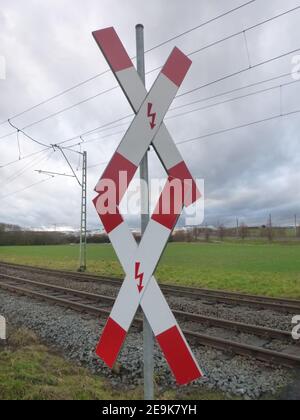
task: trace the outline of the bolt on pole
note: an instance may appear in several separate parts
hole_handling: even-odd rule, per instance
[[[149,401],[154,399],[154,340],[152,330],[148,321],[144,314],[143,335],[144,357],[144,399]],[[143,236],[149,221],[149,188],[148,154],[146,153],[141,163],[140,167],[141,189],[141,232]],[[141,23],[136,26],[136,34],[137,68],[138,73],[145,86],[145,66],[144,43],[144,27]]]

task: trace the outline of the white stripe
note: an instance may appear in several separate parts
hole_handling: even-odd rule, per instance
[[[167,242],[171,231],[159,224],[151,220],[139,247],[136,253],[131,255],[131,264],[114,305],[111,314],[112,318],[127,331],[131,324],[138,308],[142,297],[147,290],[147,287]],[[144,276],[143,281],[144,290],[140,294],[138,290],[138,281],[135,277],[135,262],[141,262],[140,271]]]
[[[125,273],[129,272],[133,262],[132,259],[135,254],[136,254],[137,250],[137,245],[135,240],[126,223],[124,222],[116,228],[109,234],[109,238],[111,242]]]
[[[150,324],[154,334],[156,336],[178,324],[163,294],[154,277],[152,277],[141,301],[142,308]],[[137,253],[138,247],[136,242],[126,223],[123,223],[110,234],[110,239],[125,272],[128,272],[134,263],[135,263],[132,258]]]
[[[116,76],[128,100],[135,112],[138,112],[147,95],[147,91],[140,78],[135,68],[131,66],[131,68],[116,73]],[[164,166],[167,170],[175,166],[183,160],[183,159],[164,123],[163,123],[159,131],[152,142],[155,149]]]
[[[177,86],[172,83],[167,77],[162,74],[160,74],[141,107],[135,118],[130,126],[117,150],[117,152],[124,156],[135,165],[138,166],[159,129],[162,122],[178,90]],[[152,108],[152,112],[157,114],[155,121],[156,125],[154,129],[151,129],[150,124],[151,118],[147,117],[148,111],[148,103],[153,104]]]
[[[148,93],[145,87],[142,82],[142,81],[134,67],[130,67],[130,68],[120,71],[115,74],[118,81],[123,91],[129,102],[132,106],[135,112],[138,112]]]
[[[177,326],[176,320],[159,286],[153,277],[150,281],[146,291],[143,296],[141,302],[142,309],[150,324],[154,334],[156,336],[169,329],[176,325]]]

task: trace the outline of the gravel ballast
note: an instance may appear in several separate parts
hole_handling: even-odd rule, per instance
[[[232,304],[218,303],[211,301],[206,301],[205,298],[201,299],[193,299],[185,297],[167,295],[166,297],[169,304],[173,309],[199,314],[212,317],[220,318],[228,320],[286,331],[291,331],[291,315],[268,309],[261,309],[244,305],[239,306]],[[1,271],[5,274],[22,277],[28,279],[40,282],[45,282],[59,286],[112,297],[116,297],[119,289],[116,287],[106,285],[100,282],[92,281],[85,282],[78,281],[61,276],[57,277],[55,274],[43,273],[38,271],[34,272],[22,271],[18,269],[9,268],[5,267],[1,267]]]
[[[6,292],[0,291],[0,314],[6,316],[8,321],[16,325],[21,325],[33,330],[47,343],[62,351],[67,358],[81,363],[95,373],[100,373],[109,378],[113,386],[119,386],[125,383],[129,388],[142,384],[143,367],[142,334],[134,329],[130,332],[125,345],[119,358],[119,363],[112,373],[95,355],[94,350],[105,321],[105,319],[98,320],[87,315],[83,315],[64,308],[37,301],[33,299],[10,294]],[[256,399],[265,395],[274,395],[293,380],[293,371],[270,366],[254,360],[225,354],[219,351],[202,347],[197,347],[193,349],[207,377],[191,385],[191,390],[203,386],[247,399]],[[166,389],[176,386],[168,367],[159,349],[155,347],[155,378],[159,389]]]

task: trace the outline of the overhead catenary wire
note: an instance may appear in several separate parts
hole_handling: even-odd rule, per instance
[[[237,36],[242,35],[245,40],[246,51],[247,53],[248,65],[245,70],[243,68],[242,72],[257,66],[252,66],[249,48],[246,36],[246,33],[256,28],[286,15],[300,9],[300,6],[298,6],[278,14],[270,18],[264,20],[256,24],[230,35],[193,51],[187,55],[191,57],[193,55],[204,51],[223,42],[227,41]],[[46,116],[23,127],[23,130],[30,128],[36,125],[46,121],[51,118],[61,115],[63,113],[73,109],[76,107],[86,103],[103,95],[113,91],[119,89],[119,85],[115,85],[115,86],[100,92],[97,94],[86,98],[78,102]],[[146,73],[148,75],[152,73],[161,69],[161,65],[151,70]],[[199,89],[209,86],[220,81],[225,80],[223,78],[204,86],[199,87]],[[1,137],[0,138],[1,139],[12,134],[13,133],[9,133]],[[176,97],[179,97],[192,92],[187,92]],[[233,75],[241,74],[239,73],[234,73]]]
[[[285,73],[284,73],[278,76],[274,76],[270,78],[265,79],[255,82],[236,88],[218,93],[213,95],[198,99],[197,100],[176,106],[170,108],[170,112],[181,108],[199,103],[204,102],[234,93],[243,90],[261,85],[267,83],[281,79],[285,77],[291,77],[289,76],[299,75],[299,70],[291,72]]]
[[[260,94],[270,92],[276,90],[280,90],[280,92],[282,92],[282,88],[286,86],[289,86],[295,84],[299,84],[300,80],[296,80],[289,82],[275,86],[263,89],[253,92],[228,99],[212,104],[204,106],[200,108],[193,109],[182,113],[166,117],[165,119],[168,120],[176,118],[180,116],[183,116],[200,111],[205,110],[219,106],[225,104],[237,101],[238,100],[251,97]],[[280,101],[280,109],[282,108],[281,103],[282,105],[281,99]]]
[[[20,129],[16,126],[9,120],[8,119],[9,124],[16,130],[17,136],[19,132],[20,133],[21,133],[27,138],[31,141],[39,145],[50,148],[52,147],[40,141],[35,139],[23,131],[23,129]],[[0,137],[0,139],[3,138],[5,137]]]
[[[169,112],[184,108],[193,105],[204,102],[234,93],[250,88],[254,87],[270,82],[278,80],[285,77],[291,77],[289,76],[299,75],[298,69],[297,71],[285,73],[280,75],[265,79],[246,85],[240,87],[225,91],[219,93],[214,95],[208,96],[183,104],[176,106],[170,108]],[[128,125],[130,123],[128,122],[116,125],[115,124],[119,121],[134,117],[134,113],[131,113],[117,120],[114,120],[110,122],[105,124],[101,129],[97,130],[98,133]],[[76,145],[71,145],[67,147],[73,147],[78,145],[79,143],[74,144]],[[118,132],[109,135],[109,136],[120,133],[122,132]],[[86,142],[97,141],[95,140],[87,140]],[[255,95],[258,92],[254,92]],[[106,136],[105,136],[101,138],[106,138]]]
[[[241,129],[253,126],[280,119],[286,117],[295,115],[300,114],[300,110],[295,110],[285,113],[281,112],[273,116],[243,124],[228,128],[219,130],[206,134],[194,137],[176,142],[178,146],[204,139],[219,135],[224,134],[235,131]],[[96,167],[105,165],[109,163],[109,161],[105,161],[97,164],[90,165],[87,169],[91,169]],[[153,149],[150,151],[153,152]]]
[[[79,137],[83,137],[100,131],[112,125],[125,120],[135,115],[131,113],[117,119],[82,133],[80,136],[77,135],[57,143],[58,145],[65,144],[71,141],[78,139]],[[289,73],[281,76],[277,76],[272,78],[266,79],[266,80],[251,84],[242,88],[234,89],[227,92],[222,93],[221,96],[246,88],[256,86],[256,85],[272,81],[285,76],[293,73]],[[274,61],[283,56],[284,55],[279,55],[281,56],[259,63],[252,67],[253,70],[255,66],[258,67],[268,62],[268,63]],[[180,95],[178,95],[175,99],[186,95],[192,92],[202,89],[203,85],[193,89]],[[207,100],[215,98],[220,95],[214,95],[202,100]],[[284,54],[285,55],[290,55],[295,51]],[[116,128],[122,125],[118,125],[110,128]],[[194,102],[189,104],[194,104],[198,102],[194,100]],[[227,76],[222,80],[232,76]],[[172,108],[169,110],[173,110],[176,108]],[[237,73],[244,72],[243,70]],[[300,52],[300,50],[295,50]],[[187,106],[188,104],[183,105]],[[293,72],[296,74],[297,72]]]
[[[15,191],[3,196],[0,196],[0,200],[3,200],[11,196],[18,194],[27,190],[33,187],[44,183],[55,177],[53,176],[51,176],[41,181],[31,184],[30,185],[16,191]]]
[[[208,20],[192,28],[166,40],[152,47],[145,51],[145,53],[148,53],[179,38],[188,34],[200,28],[208,25],[243,8],[255,2],[257,0],[250,0],[245,3],[227,11],[220,14],[215,17]],[[33,106],[28,108],[21,112],[16,114],[9,118],[11,120],[19,117],[37,108],[74,90],[110,72],[112,70],[108,69],[102,72],[97,74],[62,91],[44,100]],[[0,126],[8,122],[7,119],[0,123]],[[132,59],[136,58],[134,56]]]
[[[0,165],[0,169],[3,169],[8,167],[12,165],[20,162],[24,160],[28,159],[33,156],[40,154],[47,150],[49,150],[49,148],[48,147],[38,151],[34,152],[24,156],[20,159],[14,160],[9,162],[2,165]]]
[[[269,92],[278,89],[282,92],[283,87],[298,83],[300,82],[300,80],[293,80],[295,81],[285,83],[256,91],[235,97],[204,106],[200,108],[194,109],[181,113],[174,115],[169,115],[164,119],[167,120],[173,119],[175,118],[193,113],[199,111],[205,110],[216,107],[223,104],[234,102],[241,99],[251,97],[263,93]],[[195,101],[176,107],[169,109],[172,111],[185,107],[196,104],[205,100],[206,101],[209,99],[215,98],[219,96],[223,96],[234,91],[241,90],[241,88],[231,91],[227,92],[208,98]],[[124,133],[124,130],[109,134],[100,138],[104,139],[115,135]],[[126,123],[120,124],[113,127],[109,127],[108,129],[118,128],[124,126],[126,126],[130,123]],[[93,139],[91,140],[86,140],[86,143],[94,142],[99,140],[97,139]],[[81,143],[77,143],[69,146],[71,148],[79,145]],[[282,96],[280,96],[280,102],[282,102]],[[108,128],[104,128],[104,129],[100,131],[104,131]],[[131,118],[134,114],[130,115]],[[250,85],[253,86],[254,84]]]
[[[9,177],[5,179],[5,186],[9,185],[11,183],[17,179],[21,177],[21,175],[22,175],[32,168],[37,164],[39,164],[45,161],[49,160],[50,156],[55,152],[52,150],[47,149],[46,152],[46,156],[38,157],[36,156],[22,168],[20,169]]]
[[[289,116],[295,115],[300,113],[300,110],[290,111],[291,112],[277,114],[273,116],[258,120],[248,123],[228,128],[215,131],[207,134],[176,142],[178,146],[208,138],[222,134],[253,126],[283,118]],[[12,195],[17,194],[43,182],[45,182],[53,177],[52,177],[37,183],[29,185],[21,190],[16,191],[5,196],[0,197],[0,200],[8,197]],[[89,169],[99,166],[105,166],[108,162],[107,160],[106,162],[102,162],[98,164],[88,166],[88,170]]]
[[[279,119],[289,116],[295,115],[300,113],[300,110],[295,110],[285,113],[280,113],[270,117],[244,124],[235,126],[230,128],[218,130],[211,133],[184,140],[178,142],[175,144],[180,145],[190,143],[199,140],[211,137],[218,135],[227,133],[235,131],[240,129],[249,127],[267,122],[273,121]]]
[[[182,144],[219,134],[228,132],[253,125],[265,122],[297,113],[299,113],[300,111],[296,111],[284,114],[281,110],[280,115],[275,116],[264,119],[246,124],[237,126],[198,137],[181,141],[176,144]],[[199,100],[192,103],[181,105],[174,107],[170,110],[173,110],[188,106],[192,104],[211,99],[224,95],[231,93],[250,87],[256,86],[259,84],[264,83],[275,80],[289,75],[293,73],[287,73],[284,75],[278,76],[261,81],[253,83],[249,85],[231,90],[223,93],[218,94],[208,98],[203,98]],[[212,82],[207,85],[203,85],[191,91],[186,92],[178,96],[179,97],[190,94],[192,92],[194,92],[212,84],[228,78],[245,71],[249,70],[249,67],[254,68],[259,66],[289,55],[300,50],[300,49],[297,49],[257,64],[252,67],[250,60],[248,63],[248,68],[232,74],[225,77]],[[221,103],[231,102],[231,101],[260,93],[261,91],[250,94],[244,95],[240,97],[227,100]],[[114,122],[105,124],[106,127],[110,127],[108,126],[129,117],[135,115],[133,114],[125,116],[119,119]],[[76,136],[71,140],[88,135],[84,133],[80,136]],[[39,142],[26,135],[24,132],[24,135],[37,143]],[[93,133],[98,130],[96,128],[87,134]],[[279,88],[277,86],[265,90],[263,91]],[[100,164],[88,166],[90,168],[96,166],[100,166]],[[219,103],[217,104],[210,105],[207,107],[211,107],[221,104]],[[174,118],[181,115],[185,115],[186,113],[180,114],[172,117]],[[40,143],[39,144],[50,148],[50,146]],[[188,112],[194,112],[197,110],[192,110]],[[280,90],[282,90],[282,85],[280,85]],[[200,109],[207,109],[204,107]],[[92,141],[98,141],[96,140],[89,140]],[[294,8],[296,9],[300,8],[300,7]],[[115,87],[111,89],[117,89]],[[18,132],[22,132],[20,129]],[[88,101],[86,99],[84,102]],[[287,14],[288,12],[283,13]],[[108,163],[106,162],[101,164]],[[66,141],[62,142],[65,143]]]

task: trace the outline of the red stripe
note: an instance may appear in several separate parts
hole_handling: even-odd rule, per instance
[[[123,45],[114,28],[110,27],[105,29],[93,32],[94,39],[95,39],[103,54],[114,72],[117,72],[134,66],[133,65]]]
[[[100,194],[93,201],[100,218],[105,229],[108,234],[121,224],[124,221],[118,209],[119,204],[127,190],[128,186],[135,174],[137,167],[122,155],[116,152],[103,174],[95,189]],[[100,202],[101,196],[105,201],[105,203]]]
[[[177,48],[175,47],[163,68],[162,73],[170,79],[174,83],[179,87],[180,87],[192,63],[192,61],[184,54]]]
[[[125,340],[126,336],[126,331],[118,324],[111,318],[109,318],[106,325],[104,329],[101,337],[96,349],[96,354],[111,368],[113,367],[117,359],[119,353]]]
[[[158,203],[152,216],[152,220],[153,220],[171,230],[174,228],[181,213],[184,205],[187,207],[197,201],[201,196],[197,186],[185,163],[183,161],[169,170],[169,177],[160,197]]]
[[[180,215],[182,211],[183,205],[183,194],[182,183],[174,181],[170,176],[162,192],[157,205],[151,219],[171,230],[174,228]],[[174,187],[171,187],[173,183]]]
[[[109,234],[121,224],[125,221],[124,220],[119,211],[118,207],[115,207],[115,211],[114,212],[104,211],[104,209],[99,208],[98,201],[102,195],[98,195],[93,201],[95,207],[106,232]]]
[[[185,385],[203,376],[199,368],[193,358],[178,328],[175,326],[161,334],[156,337],[159,344],[179,385]]]
[[[184,183],[186,187],[185,192],[184,203],[186,207],[187,207],[199,200],[201,198],[201,194],[194,179],[191,174],[185,163],[182,161],[168,171],[170,177],[180,179]]]
[[[95,189],[96,192],[103,193],[107,184],[106,181],[108,180],[113,182],[116,188],[117,195],[116,200],[116,204],[119,205],[128,187],[136,172],[137,168],[133,163],[117,152],[116,152],[105,170],[102,176]]]

